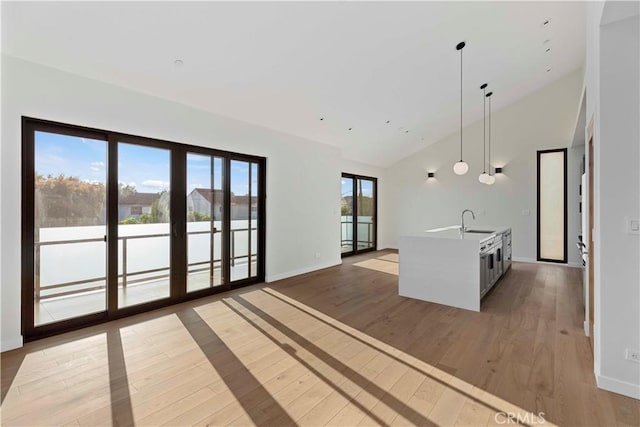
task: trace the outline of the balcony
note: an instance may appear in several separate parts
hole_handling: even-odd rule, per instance
[[[106,248],[105,237],[95,237],[52,240],[52,236],[90,236],[102,231],[105,227],[69,227],[65,230],[58,228],[42,229],[41,236],[48,237],[36,243],[35,248],[34,318],[36,326],[106,310]],[[169,297],[170,287],[170,261],[168,224],[121,225],[118,240],[118,307],[126,307]],[[220,228],[212,227],[210,222],[189,223],[188,240],[188,260],[187,292],[222,286],[221,234]],[[235,281],[249,277],[248,228],[247,221],[233,221],[231,231],[230,280]],[[257,274],[257,243],[252,235],[251,262],[251,277]],[[257,230],[254,226],[251,234],[256,234]],[[104,258],[104,264],[95,261]]]

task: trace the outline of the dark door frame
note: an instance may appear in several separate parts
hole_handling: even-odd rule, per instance
[[[378,237],[377,222],[377,215],[378,211],[377,206],[377,178],[343,172],[341,175],[342,178],[347,178],[352,179],[353,184],[352,189],[352,251],[341,253],[341,257],[345,257],[377,250],[377,241]],[[373,208],[374,210],[372,219],[374,232],[373,247],[362,249],[358,249],[358,237],[357,214],[358,204],[356,195],[357,193],[357,182],[359,179],[373,181]]]
[[[536,237],[537,247],[537,261],[567,264],[568,260],[568,163],[567,148],[541,150],[537,151],[537,174],[536,178],[537,186],[537,215],[536,219],[537,229]],[[563,162],[564,198],[563,196],[564,224],[564,240],[563,259],[559,260],[542,258],[540,254],[540,242],[541,238],[540,231],[540,198],[541,194],[540,181],[540,159],[542,154],[556,153],[558,152],[562,152],[564,157]]]
[[[22,192],[21,257],[22,333],[26,342],[140,313],[256,283],[264,282],[266,257],[266,158],[163,140],[22,116]],[[102,140],[107,144],[107,181],[106,185],[107,221],[107,269],[106,286],[107,302],[105,311],[37,326],[34,325],[34,272],[35,220],[34,202],[35,192],[35,135],[37,131]],[[223,158],[225,188],[230,191],[230,161],[234,159],[247,161],[258,164],[258,251],[256,276],[232,282],[230,280],[228,262],[223,262],[223,285],[186,293],[187,260],[186,255],[186,156],[187,152],[199,153]],[[171,150],[171,202],[170,297],[127,307],[118,308],[118,179],[118,146],[120,142]],[[230,221],[230,193],[225,191],[225,220]],[[223,235],[223,259],[229,260],[229,239]]]

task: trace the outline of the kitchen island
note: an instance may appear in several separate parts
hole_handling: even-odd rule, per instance
[[[419,235],[401,236],[399,244],[399,295],[480,312],[480,299],[495,285],[500,278],[511,267],[511,229],[507,227],[474,227],[463,232],[461,226],[450,226],[426,231]]]

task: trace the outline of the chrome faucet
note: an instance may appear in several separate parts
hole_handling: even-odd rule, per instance
[[[464,215],[466,212],[470,212],[472,214],[473,220],[475,220],[475,216],[474,212],[469,209],[466,209],[462,211],[461,218],[461,229],[463,232],[467,230],[467,229],[465,226],[464,219]]]

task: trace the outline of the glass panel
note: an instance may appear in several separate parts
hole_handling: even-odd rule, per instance
[[[118,307],[124,307],[169,297],[170,291],[170,150],[123,143],[118,143],[118,172],[119,188],[118,211],[118,269]]]
[[[230,237],[231,241],[231,282],[249,277],[249,261],[248,263],[250,233],[249,232],[251,215],[250,190],[250,163],[242,161],[231,160],[231,233]]]
[[[106,310],[106,184],[107,142],[103,141],[43,132],[35,132],[35,193],[34,266],[34,322],[35,326]]]
[[[539,188],[540,192],[539,207],[539,217],[540,227],[539,231],[540,249],[540,259],[563,261],[565,244],[565,216],[564,207],[565,174],[564,170],[565,154],[562,150],[558,152],[540,153],[539,162]]]
[[[187,292],[222,285],[222,251],[223,207],[224,199],[223,194],[223,159],[199,154],[187,153],[187,231],[188,263]]]
[[[373,248],[375,245],[375,229],[373,221],[374,217],[375,202],[374,197],[374,185],[373,181],[364,179],[357,179],[357,193],[357,250]]]
[[[250,242],[251,249],[250,264],[250,276],[255,278],[258,274],[257,264],[258,256],[258,188],[259,182],[258,163],[251,163],[251,197],[250,216],[251,220],[250,227],[251,231]]]
[[[348,253],[353,251],[353,179],[351,178],[342,177],[341,184],[341,253]]]

